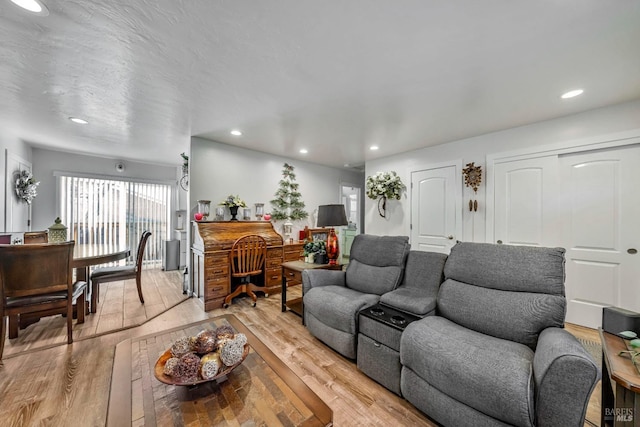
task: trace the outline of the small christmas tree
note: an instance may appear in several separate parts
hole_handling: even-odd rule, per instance
[[[272,214],[272,218],[276,220],[299,220],[307,218],[308,214],[304,209],[305,205],[301,198],[301,194],[298,190],[299,184],[295,182],[295,178],[294,167],[285,163],[282,173],[283,177],[279,182],[279,187],[275,194],[275,198],[270,202],[274,207]]]

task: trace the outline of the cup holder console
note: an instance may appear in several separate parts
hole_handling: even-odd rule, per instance
[[[376,322],[380,322],[399,330],[404,330],[404,328],[412,322],[419,319],[419,318],[410,314],[398,311],[392,307],[376,304],[376,305],[363,309],[360,314],[371,319],[375,319]]]
[[[385,313],[383,309],[379,307],[375,307],[370,309],[371,314],[375,315],[376,316],[380,316],[384,314]]]
[[[398,325],[403,325],[407,323],[407,321],[404,317],[396,315],[392,316],[391,317],[391,322]]]

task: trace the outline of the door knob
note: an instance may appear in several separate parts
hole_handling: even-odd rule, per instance
[[[454,238],[454,236],[452,235],[450,235],[446,237],[450,240],[453,240]]]
[[[627,250],[627,253],[630,254],[637,254],[637,249],[633,248],[631,248]]]

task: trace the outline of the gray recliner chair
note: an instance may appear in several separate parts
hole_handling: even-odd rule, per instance
[[[356,357],[358,326],[358,311],[377,304],[381,295],[395,289],[402,281],[406,260],[410,247],[407,236],[385,236],[359,235],[354,238],[350,253],[350,261],[345,271],[317,270],[305,270],[302,274],[304,313],[305,325],[313,335],[346,357],[352,359]]]
[[[575,337],[563,329],[566,305],[564,290],[564,249],[514,246],[473,243],[458,243],[452,250],[445,265],[445,280],[440,287],[437,301],[436,316],[429,316],[409,324],[401,337],[400,347],[402,395],[415,406],[444,426],[582,426],[589,398],[600,376],[599,368]]]

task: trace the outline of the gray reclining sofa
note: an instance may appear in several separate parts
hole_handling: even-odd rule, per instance
[[[309,332],[348,358],[357,357],[358,368],[392,391],[402,396],[434,420],[445,426],[583,426],[589,398],[601,374],[592,358],[577,340],[563,328],[566,306],[564,290],[564,249],[514,246],[462,242],[455,245],[449,256],[411,251],[397,239],[387,255],[396,254],[392,275],[380,274],[366,266],[383,263],[379,253],[363,249],[383,242],[374,236],[358,236],[354,242],[351,263],[345,272],[316,270],[303,272],[305,319]],[[378,308],[405,316],[410,322],[403,328],[390,326],[365,313]]]

